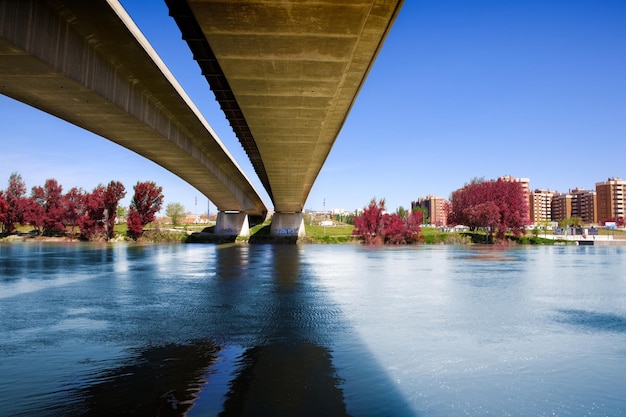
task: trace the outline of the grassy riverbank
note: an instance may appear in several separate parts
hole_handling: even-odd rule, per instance
[[[270,236],[270,221],[254,226],[250,230],[250,236],[244,237],[229,237],[217,236],[213,234],[214,226],[198,225],[177,226],[152,224],[147,227],[143,235],[137,242],[142,243],[218,243],[231,242],[254,243],[296,243],[296,238],[278,238]],[[349,225],[326,226],[312,225],[305,225],[306,237],[297,239],[297,243],[322,243],[326,244],[359,243],[358,239],[351,234],[355,226]],[[424,227],[420,233],[420,244],[476,244],[493,243],[481,232],[443,232],[438,228]],[[63,236],[41,237],[36,235],[30,227],[23,226],[18,228],[17,234],[7,235],[0,235],[0,241],[21,240],[46,241],[77,241],[79,236],[69,233]],[[509,236],[504,244],[542,245],[566,244],[572,244],[576,242],[552,239],[542,234],[530,234],[517,238]],[[115,228],[115,238],[111,241],[133,241],[126,235],[127,229],[126,224],[117,224]],[[618,240],[626,238],[626,232],[621,230],[613,231],[600,230],[601,234],[611,233]]]

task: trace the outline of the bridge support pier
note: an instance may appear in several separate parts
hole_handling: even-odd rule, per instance
[[[216,235],[225,236],[249,236],[250,233],[248,217],[245,212],[218,211],[215,232]]]
[[[270,231],[270,235],[274,236],[293,237],[305,237],[305,231],[303,215],[300,211],[299,213],[293,212],[277,212],[273,214]]]

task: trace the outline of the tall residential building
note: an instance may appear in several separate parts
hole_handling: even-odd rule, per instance
[[[523,193],[524,199],[527,205],[527,213],[528,219],[526,220],[532,221],[531,212],[531,203],[530,182],[529,178],[516,178],[510,175],[506,176],[498,177],[498,180],[506,181],[511,182],[516,182],[521,184]]]
[[[535,224],[546,221],[552,221],[552,200],[555,192],[548,190],[543,190],[537,189],[530,193],[530,221]]]
[[[598,219],[597,215],[596,192],[577,188],[569,191],[572,196],[572,216],[580,217],[584,223],[597,223]]]
[[[447,225],[447,214],[444,209],[446,200],[444,198],[430,195],[411,202],[411,209],[422,208],[426,210],[426,215],[429,219],[430,224],[441,226]]]
[[[625,207],[626,203],[625,193],[626,191],[626,182],[620,178],[613,177],[615,178],[609,178],[604,182],[600,182],[596,183],[597,213],[597,219],[601,222],[613,218],[626,217]]]
[[[568,218],[572,216],[572,195],[568,193],[557,193],[553,196],[551,205],[552,215],[552,220],[557,222],[564,219]]]

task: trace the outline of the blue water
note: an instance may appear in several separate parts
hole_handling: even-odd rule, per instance
[[[520,247],[516,248],[433,246],[374,248],[352,245],[112,245],[15,243],[0,245],[0,416],[126,415],[201,416],[626,416],[626,247]]]

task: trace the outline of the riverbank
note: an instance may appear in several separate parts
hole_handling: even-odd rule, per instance
[[[134,240],[122,234],[116,234],[114,238],[107,240],[103,238],[91,240],[92,243],[106,243],[133,242],[142,244],[153,243],[184,243],[189,235],[187,231],[153,230],[147,230],[139,239]],[[44,236],[39,235],[33,232],[18,232],[7,235],[0,235],[0,242],[40,242],[67,243],[86,242],[80,239],[78,235]]]
[[[180,243],[207,243],[220,244],[225,243],[278,244],[359,244],[360,240],[352,234],[353,226],[349,225],[329,226],[305,225],[305,237],[292,237],[270,236],[270,223],[253,226],[250,230],[250,236],[223,236],[214,234],[214,226],[193,229],[185,228],[162,227],[145,230],[143,234],[137,241],[126,236],[125,230],[118,229],[114,238],[108,241],[109,243],[122,242],[129,242],[141,244]],[[626,233],[611,234],[592,237],[544,235],[528,235],[517,238],[509,236],[505,241],[496,243],[508,245],[559,245],[570,244],[609,245],[626,245]],[[446,245],[490,244],[495,243],[486,238],[484,233],[478,232],[453,232],[441,231],[437,228],[423,228],[420,234],[419,244],[438,245]],[[35,242],[81,242],[77,235],[57,236],[40,236],[31,231],[21,231],[7,236],[0,236],[0,242],[26,241]],[[108,242],[103,239],[96,242]]]

